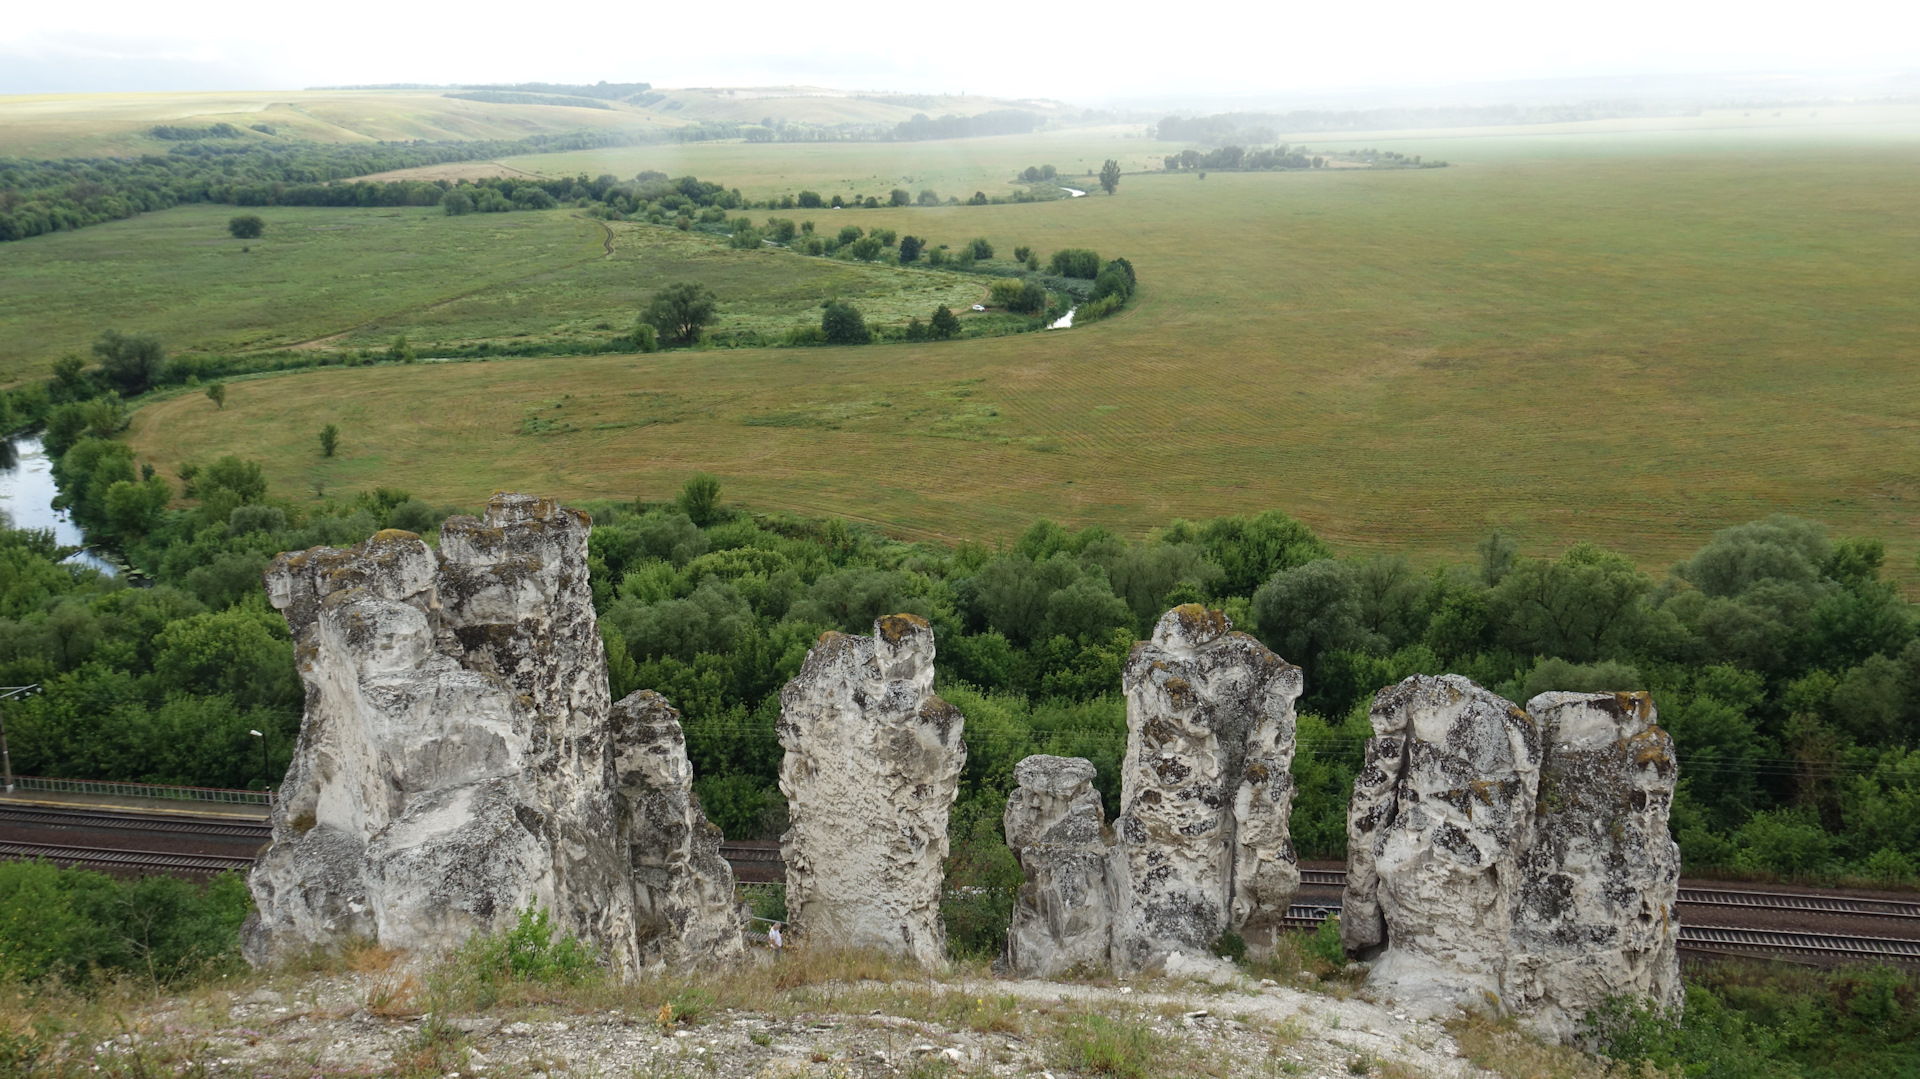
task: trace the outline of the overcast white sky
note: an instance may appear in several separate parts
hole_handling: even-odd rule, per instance
[[[1048,96],[1081,102],[1195,93],[1215,95],[1373,86],[1423,86],[1592,75],[1782,71],[1869,73],[1920,70],[1920,4],[1910,0],[1617,0],[1582,5],[1540,0],[1387,0],[1309,5],[1192,0],[1154,4],[837,4],[748,0],[725,4],[393,3],[266,4],[236,0],[99,0],[83,4],[18,3],[0,23],[0,93],[191,89],[261,89],[386,82],[648,81],[660,86],[814,84],[853,88]]]

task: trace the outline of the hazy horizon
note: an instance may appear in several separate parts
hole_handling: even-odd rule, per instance
[[[1638,95],[1725,88],[1874,98],[1920,91],[1920,10],[1849,0],[1819,9],[1786,3],[1624,3],[1604,9],[1545,10],[1504,0],[1487,0],[1443,11],[1402,0],[1357,9],[1244,11],[1215,3],[1167,19],[1141,6],[1120,6],[1098,19],[1064,9],[972,17],[905,9],[882,20],[795,17],[794,8],[757,2],[731,8],[724,24],[690,11],[666,10],[592,38],[598,54],[583,51],[583,28],[568,22],[495,25],[480,17],[458,24],[440,10],[351,5],[320,20],[221,1],[197,9],[189,35],[174,11],[112,0],[100,8],[29,8],[0,28],[0,94],[298,89],[347,84],[643,81],[666,87],[816,85],[848,90],[1054,98],[1079,104],[1153,105],[1192,99],[1200,107],[1323,101],[1330,107],[1446,101],[1524,92],[1524,84],[1592,81]]]

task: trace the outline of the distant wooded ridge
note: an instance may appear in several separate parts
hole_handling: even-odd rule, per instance
[[[595,84],[558,84],[540,83],[494,84],[429,84],[405,83],[330,86],[308,88],[314,90],[368,91],[381,90],[470,91],[492,91],[555,95],[567,95],[610,100],[623,99],[651,90],[651,84],[643,82],[631,83],[610,83],[603,81]]]

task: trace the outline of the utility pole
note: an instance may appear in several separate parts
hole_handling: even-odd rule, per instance
[[[266,736],[262,731],[250,729],[249,733],[254,736],[260,738],[262,747],[263,773],[263,785],[271,802],[272,795],[271,784],[271,770],[268,752],[268,746]]]
[[[4,723],[4,712],[0,710],[0,767],[4,772],[5,793],[12,794],[15,788]],[[38,683],[24,686],[0,687],[0,701],[19,699],[39,689]]]

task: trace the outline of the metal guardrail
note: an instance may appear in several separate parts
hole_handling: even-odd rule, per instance
[[[52,793],[73,793],[94,795],[235,804],[271,805],[271,792],[107,781],[60,779],[44,777],[16,776],[13,783],[19,789]]]

